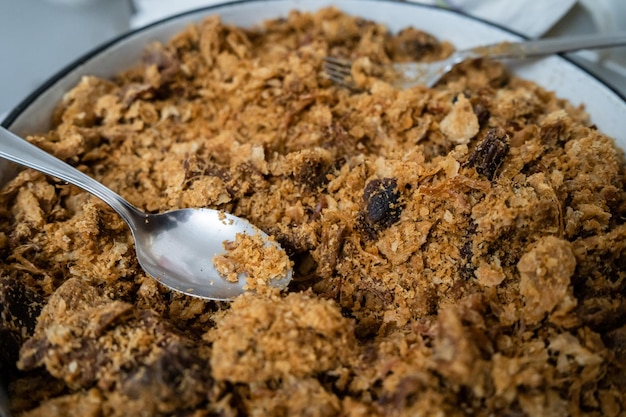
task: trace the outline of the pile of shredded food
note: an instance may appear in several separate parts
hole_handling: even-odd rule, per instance
[[[0,190],[0,372],[9,382],[10,406],[16,416],[488,416],[623,416],[626,412],[626,166],[623,152],[591,123],[584,111],[534,83],[517,78],[499,63],[481,60],[464,63],[431,89],[421,86],[398,91],[385,65],[393,61],[435,60],[450,54],[453,46],[413,27],[392,34],[385,26],[328,8],[315,13],[296,12],[253,29],[236,28],[210,16],[164,43],[147,45],[141,64],[111,80],[85,76],[60,102],[50,131],[27,139],[100,181],[143,210],[156,213],[183,207],[209,207],[244,217],[282,244],[294,265],[294,278],[287,291],[251,291],[230,302],[205,301],[169,290],[145,274],[137,262],[129,228],[107,205],[77,188],[31,170],[23,170]],[[326,55],[356,60],[352,75],[356,89],[334,85],[322,69]]]

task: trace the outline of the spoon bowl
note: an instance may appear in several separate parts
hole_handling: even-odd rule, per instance
[[[184,209],[158,214],[142,214],[138,221],[143,221],[143,227],[132,229],[136,244],[136,252],[139,263],[146,272],[163,284],[180,292],[193,296],[221,300],[231,299],[241,294],[246,283],[245,275],[239,274],[239,282],[232,283],[223,278],[216,269],[213,260],[214,256],[224,252],[223,245],[224,240],[234,241],[238,232],[250,235],[261,234],[267,245],[279,246],[275,241],[271,241],[268,235],[242,218],[215,210],[200,208],[198,209]],[[278,288],[285,288],[291,279],[292,271],[288,272],[283,278],[270,280],[269,285]]]
[[[146,273],[171,289],[196,297],[215,300],[229,300],[245,292],[246,274],[238,274],[238,282],[230,282],[219,273],[213,262],[214,257],[225,253],[224,241],[235,241],[237,234],[261,235],[265,246],[272,245],[281,250],[280,246],[265,233],[244,219],[216,210],[201,208],[175,210],[159,214],[148,214],[141,211],[107,187],[62,161],[35,146],[4,128],[0,127],[0,157],[63,180],[97,196],[109,205],[126,221],[134,237],[137,260]],[[268,281],[269,286],[280,289],[286,288],[292,277],[292,270],[288,269],[283,276]]]

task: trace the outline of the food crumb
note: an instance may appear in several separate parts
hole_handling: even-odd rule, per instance
[[[237,233],[234,241],[224,241],[223,246],[226,252],[214,256],[213,261],[216,269],[227,281],[235,283],[239,281],[239,275],[244,274],[246,278],[245,290],[258,290],[267,286],[271,281],[285,277],[291,267],[292,263],[284,251],[275,245],[272,238],[268,237],[270,243],[266,243],[260,232],[253,235],[242,233]]]

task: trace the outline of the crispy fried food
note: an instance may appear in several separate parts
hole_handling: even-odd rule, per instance
[[[17,416],[216,415],[312,416],[519,415],[623,415],[626,411],[626,166],[622,152],[589,122],[584,112],[539,86],[511,75],[501,64],[484,60],[464,63],[433,88],[394,89],[379,65],[397,60],[434,59],[450,53],[452,46],[414,28],[392,35],[383,26],[328,8],[312,14],[296,12],[253,29],[234,28],[211,16],[162,44],[148,45],[142,64],[110,80],[86,77],[64,97],[55,114],[53,130],[28,139],[83,170],[148,212],[187,207],[210,207],[244,217],[280,242],[294,263],[294,279],[287,292],[246,294],[231,303],[205,301],[173,292],[147,277],[136,262],[130,232],[122,221],[97,198],[27,169],[0,190],[0,337],[3,375],[11,375],[11,406]],[[356,79],[364,89],[352,91],[333,85],[323,72],[321,59],[328,54],[361,61]]]

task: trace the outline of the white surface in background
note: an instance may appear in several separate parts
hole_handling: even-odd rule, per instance
[[[227,3],[235,0],[179,0],[175,1],[169,0],[133,0],[135,11],[131,19],[131,27],[135,28],[144,26],[148,24],[172,15],[186,11],[221,3]]]
[[[130,0],[94,0],[79,6],[53,4],[43,0],[0,0],[0,56],[2,60],[0,67],[0,114],[13,108],[50,77],[94,47],[128,30],[132,10]]]
[[[540,37],[562,18],[575,4],[577,0],[553,0],[547,1],[509,0],[505,1],[499,0],[452,0],[445,2],[457,7],[466,13],[495,23],[532,38]]]

